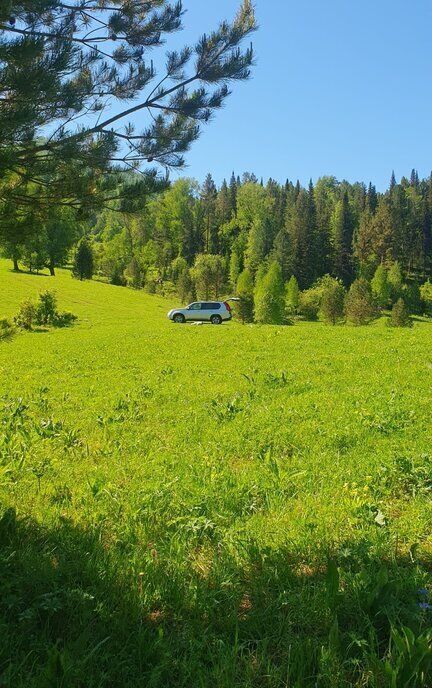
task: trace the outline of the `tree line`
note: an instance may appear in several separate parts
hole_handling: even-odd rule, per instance
[[[193,179],[181,178],[163,193],[153,195],[139,212],[128,214],[112,209],[104,209],[79,222],[69,209],[53,212],[46,222],[33,230],[29,223],[26,234],[20,229],[3,242],[3,251],[13,259],[16,269],[19,260],[32,271],[48,266],[53,275],[55,266],[67,262],[78,237],[85,235],[76,252],[75,275],[86,278],[95,272],[111,283],[160,293],[188,301],[198,298],[219,298],[230,293],[242,293],[246,300],[259,301],[259,290],[269,291],[265,284],[281,285],[284,294],[293,280],[301,295],[297,304],[287,308],[293,315],[298,309],[310,317],[321,310],[317,300],[323,286],[331,277],[346,291],[358,278],[370,283],[377,306],[385,309],[402,296],[412,312],[421,310],[419,285],[429,279],[432,263],[432,177],[421,181],[414,169],[409,177],[403,177],[398,184],[393,173],[387,191],[379,194],[373,184],[338,182],[335,177],[324,177],[305,188],[298,182],[281,184],[271,179],[265,184],[253,174],[245,173],[241,178],[234,173],[217,188],[210,173],[201,185]],[[271,317],[262,315],[262,307],[251,305],[253,315],[258,321],[281,320],[276,306]],[[287,318],[285,295],[283,311]]]

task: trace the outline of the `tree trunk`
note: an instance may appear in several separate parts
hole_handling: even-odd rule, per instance
[[[51,262],[48,267],[49,267],[49,271],[51,276],[55,276],[55,267]]]
[[[13,270],[15,271],[19,271],[18,259],[14,257],[13,260]]]

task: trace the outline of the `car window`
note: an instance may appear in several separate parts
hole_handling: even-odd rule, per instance
[[[189,306],[189,308],[192,310],[201,310],[201,303],[194,303]]]
[[[217,302],[210,304],[212,310],[217,310],[221,308],[221,304]]]

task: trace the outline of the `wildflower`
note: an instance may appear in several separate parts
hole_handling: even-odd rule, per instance
[[[425,602],[419,602],[418,605],[421,609],[426,610],[430,610],[432,609],[432,605],[429,604]]]
[[[419,596],[420,595],[428,596],[429,595],[429,591],[426,589],[418,589]]]

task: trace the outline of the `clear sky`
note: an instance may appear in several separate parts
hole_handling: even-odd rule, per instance
[[[397,178],[417,167],[421,177],[430,175],[432,167],[432,52],[431,48],[432,3],[428,0],[261,0],[255,0],[259,29],[253,38],[258,60],[252,79],[244,84],[234,84],[232,96],[187,156],[188,167],[182,174],[195,177],[201,182],[209,170],[218,184],[234,170],[238,175],[247,170],[266,180],[270,176],[280,181],[299,178],[302,184],[327,174],[351,181],[373,181],[381,191],[387,186],[393,168]],[[220,19],[232,18],[238,5],[238,0],[183,0],[187,12],[184,19],[185,29],[175,40],[183,44],[214,28]]]

